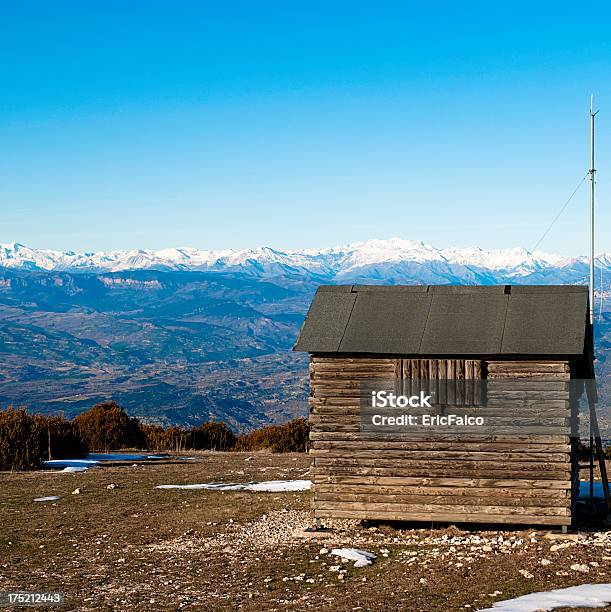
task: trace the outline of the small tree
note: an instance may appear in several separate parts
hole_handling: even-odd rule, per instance
[[[0,470],[27,470],[38,469],[46,458],[47,444],[39,423],[33,416],[28,414],[24,408],[15,409],[11,407],[0,412]]]
[[[144,437],[137,419],[129,417],[123,408],[113,401],[98,403],[89,410],[82,413],[73,420],[74,425],[84,443],[91,450],[102,450],[107,452],[112,449],[142,447],[144,443]]]
[[[51,416],[35,415],[34,418],[43,439],[41,443],[47,447],[46,458],[58,459],[67,458],[76,458],[81,457],[88,451],[87,446],[78,431],[73,422],[67,420],[62,416]]]
[[[233,450],[240,451],[250,451],[267,449],[274,453],[291,452],[305,452],[307,448],[309,432],[309,426],[307,420],[303,418],[299,418],[284,424],[266,426],[246,434],[240,435],[237,439]]]
[[[226,451],[233,447],[235,443],[236,437],[230,428],[223,422],[207,421],[197,428],[194,428],[191,433],[192,437],[191,442],[193,450],[207,450]]]

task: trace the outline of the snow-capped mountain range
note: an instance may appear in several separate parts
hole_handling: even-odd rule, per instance
[[[266,247],[253,249],[208,251],[192,248],[171,248],[159,250],[137,250],[82,253],[35,249],[16,243],[0,244],[0,267],[36,271],[92,272],[97,273],[139,270],[223,272],[267,279],[307,279],[330,282],[463,283],[490,283],[501,282],[528,283],[570,283],[583,282],[587,276],[588,260],[584,257],[569,257],[537,251],[532,253],[522,247],[493,250],[474,248],[451,248],[439,249],[422,242],[394,238],[387,240],[374,239],[338,247],[281,251]],[[611,253],[600,253],[596,259],[597,268],[603,276],[611,275]]]

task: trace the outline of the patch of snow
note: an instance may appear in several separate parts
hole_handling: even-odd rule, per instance
[[[58,496],[45,496],[43,497],[36,498],[32,501],[36,502],[40,502],[55,501],[60,499],[60,497]]]
[[[64,472],[69,472],[84,471],[100,462],[96,460],[86,459],[62,459],[60,460],[50,460],[44,462],[44,466],[51,469],[57,469]]]
[[[573,607],[602,608],[611,602],[611,584],[586,584],[577,586],[543,592],[538,592],[519,597],[514,599],[496,602],[493,606],[479,612],[536,612],[542,610],[553,610],[559,608]]]
[[[372,564],[372,563],[376,558],[376,554],[364,550],[352,548],[343,548],[339,549],[333,549],[330,554],[341,557],[345,559],[355,560],[354,567],[364,567]]]
[[[311,480],[290,480],[288,481],[270,481],[258,483],[253,483],[249,490],[256,491],[276,492],[295,491],[305,491],[311,488]]]
[[[159,489],[180,489],[193,490],[198,489],[228,491],[234,491],[243,490],[259,492],[278,492],[305,491],[310,489],[311,485],[311,481],[307,480],[287,480],[285,481],[279,480],[277,481],[271,481],[243,483],[209,483],[182,485],[170,484],[155,486]]]

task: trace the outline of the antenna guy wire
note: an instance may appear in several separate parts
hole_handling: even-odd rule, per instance
[[[561,208],[557,214],[542,235],[535,245],[531,250],[531,252],[534,252],[544,239],[568,206],[571,201],[579,189],[588,177],[590,173],[589,170],[583,177],[573,191],[568,199]]]

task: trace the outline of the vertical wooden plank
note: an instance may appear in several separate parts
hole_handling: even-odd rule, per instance
[[[472,360],[465,360],[465,379],[470,380],[474,378],[474,361]]]
[[[465,406],[465,399],[464,376],[464,360],[460,359],[456,361],[455,371],[456,385],[456,405],[461,406]]]
[[[459,359],[460,360],[456,360],[455,375],[456,379],[459,380],[464,380],[465,376],[465,360]]]
[[[411,377],[410,377],[412,380],[417,379],[419,375],[418,366],[418,361],[414,359],[411,359],[410,361]]]
[[[439,400],[440,404],[447,404],[447,360],[441,359],[438,362],[438,374],[439,380],[438,384]]]
[[[423,380],[427,380],[429,372],[428,371],[428,363],[426,359],[420,359],[419,362],[419,371],[420,373],[419,378]]]
[[[435,399],[438,399],[439,395],[439,368],[437,359],[430,359],[429,364],[430,392],[434,394]]]
[[[474,380],[473,395],[473,400],[475,405],[479,405],[482,401],[481,394],[482,365],[482,363],[480,360],[474,360],[473,365],[473,376]]]
[[[455,380],[456,376],[455,367],[455,360],[449,359],[447,362],[447,376],[448,380],[447,387],[447,401],[448,405],[455,405],[456,401],[456,397]]]
[[[430,362],[430,378],[434,379],[438,379],[439,377],[439,360],[437,359],[431,359]]]
[[[474,377],[474,364],[473,360],[465,360],[465,378],[466,382],[465,391],[465,405],[471,406],[474,404],[473,389],[474,385],[473,381]]]
[[[448,376],[448,360],[446,359],[440,359],[438,363],[439,376],[440,380],[442,378],[447,378]]]
[[[422,381],[420,384],[420,388],[418,391],[418,394],[421,390],[425,395],[428,395],[430,386],[429,382],[429,359],[420,359],[420,380]]]
[[[409,359],[404,359],[402,360],[403,364],[403,373],[402,377],[405,379],[411,379],[411,360]]]

